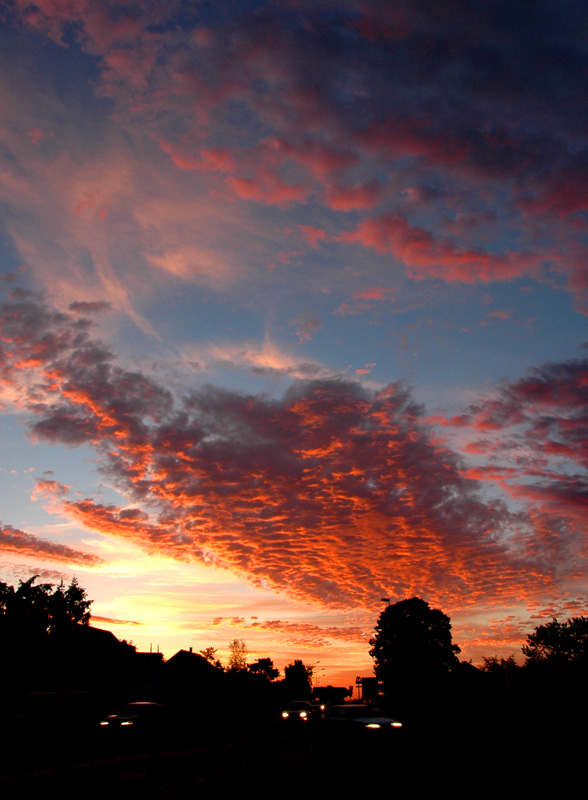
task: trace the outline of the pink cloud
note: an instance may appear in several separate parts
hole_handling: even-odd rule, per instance
[[[369,287],[367,288],[353,293],[353,298],[360,300],[382,300],[389,299],[389,295],[396,291],[393,289],[382,287]]]
[[[286,184],[277,176],[269,172],[262,171],[254,178],[245,178],[227,177],[227,183],[237,196],[243,199],[266,203],[273,203],[286,208],[290,203],[303,201],[308,195],[308,189],[299,184]]]
[[[511,316],[511,312],[506,310],[496,310],[487,314],[487,317],[502,320],[506,320]]]
[[[407,219],[395,214],[387,214],[364,221],[356,230],[341,234],[337,240],[348,243],[356,243],[393,255],[405,264],[411,278],[440,277],[448,281],[470,282],[479,281],[505,280],[535,271],[537,267],[537,259],[529,253],[511,253],[501,256],[478,250],[465,249],[456,245],[448,239],[437,238],[427,230],[411,226]]]
[[[38,146],[45,138],[52,137],[55,135],[52,131],[48,131],[38,128],[34,128],[26,132],[28,137],[33,144]]]
[[[357,291],[353,293],[351,299],[342,303],[339,307],[336,312],[342,316],[353,315],[369,312],[376,308],[379,301],[392,300],[396,290],[382,287],[369,287],[364,290]]]
[[[314,178],[320,181],[324,180],[329,174],[354,166],[359,160],[358,155],[349,150],[340,150],[330,147],[323,142],[311,139],[304,139],[296,143],[285,138],[272,137],[263,141],[258,148],[258,153],[263,154],[265,163],[283,164],[289,160],[305,167]],[[376,186],[372,185],[372,191],[376,191]],[[368,192],[368,187],[364,187],[364,191]]]
[[[106,53],[115,43],[127,43],[134,40],[144,32],[146,19],[142,14],[136,14],[137,9],[130,4],[121,12],[108,3],[95,4],[86,0],[36,0],[32,3],[27,0],[17,0],[17,6],[21,7],[26,22],[39,30],[48,31],[56,41],[61,41],[65,26],[75,22],[82,22],[87,38],[88,47],[94,52]],[[155,14],[148,14],[154,22]]]
[[[311,226],[303,225],[299,225],[298,228],[303,239],[309,243],[314,248],[319,248],[319,242],[325,240],[327,237],[326,232],[322,229]]]
[[[471,478],[496,483],[511,496],[538,512],[534,525],[543,518],[560,531],[559,535],[563,542],[585,530],[585,510],[588,499],[588,437],[585,432],[588,415],[588,359],[583,359],[549,363],[530,371],[529,375],[516,381],[506,382],[491,396],[484,398],[468,407],[465,414],[438,423],[488,433],[486,438],[465,443],[464,451],[476,454],[484,454],[490,463],[468,469],[466,473]],[[568,537],[561,533],[561,524],[569,525]],[[541,523],[546,531],[549,525]]]
[[[381,184],[375,182],[368,185],[351,187],[330,185],[327,188],[325,194],[325,201],[328,206],[335,210],[350,211],[354,209],[370,209],[377,205],[381,200],[383,196],[383,189]]]
[[[588,165],[588,153],[584,150],[569,158],[569,161],[562,168],[534,183],[534,191],[520,200],[519,205],[527,214],[535,214],[539,212],[555,214],[559,217],[565,217],[571,214],[588,209],[588,179],[586,175],[586,169]]]
[[[192,157],[181,154],[176,147],[172,143],[159,139],[158,142],[162,150],[169,155],[176,166],[184,170],[197,170],[203,168],[203,162],[201,158],[197,157]]]
[[[512,21],[471,7],[448,26],[432,10],[401,2],[388,9],[376,3],[357,3],[347,22],[339,24],[304,4],[284,10],[262,2],[255,14],[237,5],[212,24],[177,25],[174,4],[91,3],[86,0],[21,0],[13,5],[24,23],[57,42],[73,41],[96,60],[96,91],[114,102],[113,118],[136,142],[150,136],[182,172],[200,172],[205,190],[285,210],[302,203],[322,204],[324,237],[306,239],[312,246],[332,240],[338,212],[351,213],[386,203],[387,214],[365,220],[337,239],[369,246],[404,261],[410,277],[464,282],[506,280],[524,274],[535,276],[546,266],[561,272],[585,305],[586,277],[578,212],[586,207],[586,156],[578,113],[583,95],[583,45],[568,27],[570,69],[556,74],[537,59],[540,46],[521,39],[510,27]],[[490,246],[503,234],[530,241],[535,221],[551,240],[543,249],[511,251]],[[116,212],[108,201],[79,194],[72,204],[81,216],[110,220]],[[497,71],[493,81],[468,33],[482,27],[492,32],[487,44]],[[551,10],[539,5],[533,11],[535,29],[548,38]],[[20,130],[37,144],[50,128],[30,118]],[[427,229],[405,219],[407,202],[415,209],[428,208]],[[496,43],[508,42],[525,53],[514,66],[504,55],[513,49]],[[475,88],[467,76],[478,68],[482,78]],[[107,264],[100,271],[115,283]],[[122,297],[124,290],[120,284],[111,288]],[[430,41],[441,43],[433,55]],[[302,30],[304,59],[300,60]]]

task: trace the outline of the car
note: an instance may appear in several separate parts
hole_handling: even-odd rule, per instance
[[[281,717],[284,721],[301,723],[308,722],[311,718],[313,711],[311,703],[307,701],[292,701],[283,708],[281,713]]]
[[[314,718],[318,720],[322,720],[326,709],[326,705],[318,700],[312,700],[311,703],[312,712]]]
[[[109,715],[100,721],[100,727],[112,734],[128,736],[155,737],[159,736],[167,730],[169,719],[167,710],[163,704],[147,701],[128,703],[119,714]]]
[[[389,717],[382,710],[363,704],[348,704],[332,706],[328,713],[328,719],[334,729],[341,730],[350,730],[376,732],[387,732],[400,731],[404,725],[399,720]]]

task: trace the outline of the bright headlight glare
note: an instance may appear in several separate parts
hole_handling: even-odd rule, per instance
[[[377,723],[370,723],[366,725],[367,728],[378,729],[382,726],[381,725]]]
[[[302,711],[301,710],[300,715],[302,718],[306,718],[307,717],[307,713],[306,711]]]
[[[282,716],[285,720],[286,719],[289,717],[289,713],[285,711],[283,713],[282,711]]]
[[[133,722],[129,720],[130,721],[124,721],[120,724],[123,726],[133,725]]]
[[[402,727],[402,723],[400,722],[394,722],[390,724],[394,727],[398,728]]]

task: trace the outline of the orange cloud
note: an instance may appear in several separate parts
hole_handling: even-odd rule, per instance
[[[33,557],[43,560],[54,560],[66,563],[89,566],[97,566],[103,563],[102,559],[90,553],[80,551],[58,542],[53,542],[15,528],[10,525],[3,525],[0,521],[0,551],[13,552],[25,556]]]
[[[34,435],[53,444],[91,443],[101,453],[101,471],[135,503],[131,509],[100,504],[91,497],[74,501],[56,481],[43,482],[55,508],[90,529],[129,539],[178,559],[201,560],[228,568],[257,585],[284,591],[305,601],[335,607],[378,605],[382,596],[425,594],[448,608],[519,600],[551,585],[555,568],[543,550],[517,549],[501,541],[501,532],[516,524],[529,542],[534,521],[511,516],[504,506],[483,501],[474,482],[462,476],[455,454],[437,442],[420,419],[420,410],[405,387],[394,384],[376,395],[355,383],[327,379],[298,381],[278,400],[203,386],[179,399],[143,373],[124,371],[76,319],[32,303],[5,307],[1,313],[4,368],[16,376],[29,372],[39,378],[24,401]],[[22,357],[35,351],[34,362]]]

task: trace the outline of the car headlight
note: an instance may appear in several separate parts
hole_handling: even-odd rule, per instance
[[[391,723],[392,727],[400,728],[402,727],[402,723],[400,722],[393,722]]]
[[[133,724],[133,722],[129,720],[130,721],[123,721],[121,724],[121,726],[132,726]]]
[[[305,711],[301,711],[300,713],[300,717],[302,718],[306,718],[307,716],[307,712]]]
[[[283,712],[282,713],[282,718],[287,719],[289,717],[289,713],[285,711]]]
[[[370,723],[366,725],[367,728],[376,729],[382,728],[380,727],[382,726],[378,723]]]

